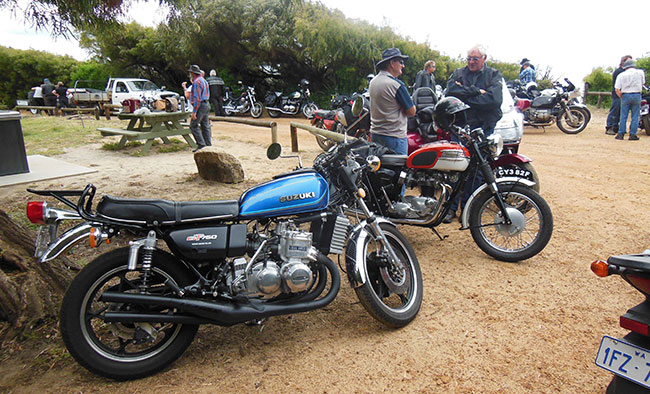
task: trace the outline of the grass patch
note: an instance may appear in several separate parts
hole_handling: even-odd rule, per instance
[[[125,148],[119,148],[119,142],[107,143],[103,144],[102,148],[103,150],[114,151],[118,151],[126,148],[137,147],[138,147],[144,144],[143,143],[139,141],[130,141],[126,143]]]

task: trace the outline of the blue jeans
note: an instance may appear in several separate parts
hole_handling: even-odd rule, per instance
[[[207,146],[211,146],[211,127],[209,118],[210,104],[206,101],[202,101],[198,107],[196,119],[192,119],[190,123],[190,129],[199,148]]]
[[[384,146],[390,149],[397,154],[406,155],[408,154],[408,142],[407,138],[402,138],[396,137],[377,134],[371,134],[372,142],[374,142]]]
[[[639,123],[641,98],[641,93],[623,93],[621,100],[621,112],[618,133],[622,135],[626,134],[626,127],[629,111],[631,113],[630,135],[636,135]]]
[[[620,111],[621,107],[620,106],[621,100],[617,95],[616,97],[612,97],[612,101],[609,113],[608,114],[606,122],[606,128],[611,129],[618,128],[620,117]]]

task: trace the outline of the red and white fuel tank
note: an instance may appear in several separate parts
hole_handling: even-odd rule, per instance
[[[424,145],[419,149],[410,154],[407,160],[407,167],[411,168],[428,169],[432,169],[442,171],[464,171],[468,166],[470,162],[470,153],[465,147],[459,144],[445,141],[438,141]]]

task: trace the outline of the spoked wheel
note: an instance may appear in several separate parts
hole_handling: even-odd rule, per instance
[[[327,152],[330,148],[336,144],[336,142],[323,136],[319,135],[315,135],[316,140],[319,146],[323,151]],[[326,129],[322,120],[318,119],[314,125],[315,127],[323,129]]]
[[[261,103],[257,102],[255,102],[250,110],[250,113],[253,118],[258,118],[262,116],[263,112],[263,106]]]
[[[403,327],[412,321],[419,311],[422,301],[422,276],[417,258],[410,244],[402,234],[394,226],[384,223],[380,223],[382,230],[403,266],[401,270],[393,268],[389,263],[380,243],[369,237],[364,246],[365,265],[367,270],[368,276],[366,283],[354,289],[361,303],[371,316],[386,325],[392,327]]]
[[[270,117],[274,118],[278,118],[280,115],[281,114],[280,111],[276,110],[268,109],[267,107],[267,111]]]
[[[583,109],[574,107],[573,108],[569,107],[567,111],[561,111],[557,118],[556,122],[559,129],[563,132],[567,134],[578,134],[586,128],[588,121],[588,115]]]
[[[650,115],[646,115],[642,117],[641,121],[643,128],[645,131],[646,135],[650,136]]]
[[[105,322],[107,312],[127,312],[135,314],[162,314],[174,312],[168,308],[128,303],[106,302],[99,300],[103,292],[139,293],[143,284],[143,273],[138,270],[128,271],[127,266],[129,248],[122,248],[101,255],[82,270],[72,282],[63,301],[60,325],[63,339],[71,355],[83,366],[94,373],[117,380],[135,379],[155,373],[175,361],[191,343],[197,331],[198,325],[151,322]],[[171,255],[157,250],[153,256],[152,275],[148,278],[147,294],[159,296],[173,296],[171,289],[165,282],[169,281],[181,287],[191,283],[191,277]]]
[[[500,166],[494,169],[495,176],[498,178],[503,177],[507,177],[512,176],[526,179],[536,183],[532,188],[535,192],[540,193],[540,186],[538,174],[530,162],[525,163],[517,164],[511,164]]]
[[[513,262],[524,260],[534,256],[542,250],[549,241],[553,230],[553,218],[550,208],[544,199],[531,189],[521,185],[504,185],[499,185],[501,195],[512,223],[505,225],[502,213],[491,190],[487,189],[480,193],[472,203],[470,207],[469,220],[470,229],[473,239],[482,250],[489,255],[499,260]]]
[[[305,118],[310,119],[313,117],[315,112],[318,108],[314,103],[305,103],[302,108],[302,112],[305,117]]]

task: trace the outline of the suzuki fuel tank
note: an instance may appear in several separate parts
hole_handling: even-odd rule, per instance
[[[422,145],[424,146],[410,154],[407,160],[407,167],[411,168],[432,169],[442,171],[463,171],[468,167],[470,160],[470,153],[465,147],[460,144],[442,141]]]
[[[278,176],[274,179],[247,190],[240,198],[240,216],[246,218],[269,217],[311,212],[325,209],[329,202],[329,189],[326,181],[318,172],[311,171],[299,171]]]

